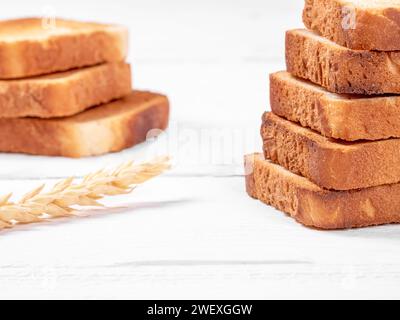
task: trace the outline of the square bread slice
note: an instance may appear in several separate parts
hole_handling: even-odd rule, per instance
[[[306,0],[303,15],[303,21],[307,28],[315,31],[327,38],[341,45],[357,50],[367,50],[390,51],[400,50],[400,2],[397,0]]]
[[[265,157],[293,172],[306,177],[319,186],[326,189],[343,190],[360,189],[375,186],[400,182],[400,139],[393,139],[364,142],[345,142],[341,140],[329,139],[309,129],[270,113],[264,113],[261,131],[264,147]]]
[[[395,137],[400,138],[400,96],[396,95],[390,96],[369,96],[331,93],[321,87],[310,82],[296,77],[285,71],[275,73],[270,75],[270,102],[272,111],[276,114],[289,120],[300,123],[304,127],[308,127],[328,137],[349,141],[364,140],[380,140]]]
[[[288,31],[286,34],[286,55],[287,71],[298,77],[304,78],[322,86],[332,92],[339,93],[366,94],[370,95],[375,94],[395,93],[396,94],[400,93],[400,51],[391,52],[361,51],[352,50],[341,46],[318,35],[310,31],[302,29]]]
[[[62,156],[75,158],[98,155],[119,151],[145,141],[150,130],[157,129],[163,130],[168,126],[169,112],[169,103],[167,97],[155,93],[134,91],[129,95],[114,102],[96,107],[70,117],[51,119],[25,118],[0,119],[0,152],[24,153],[35,155]]]
[[[124,60],[127,54],[128,34],[127,29],[120,26],[72,21],[59,19],[31,18],[0,21],[0,79],[20,78],[51,73],[108,62],[116,62]]]
[[[91,67],[47,75],[15,80],[0,80],[0,118],[31,117],[38,117],[42,118],[59,117],[67,116],[76,114],[92,106],[99,105],[124,96],[130,94],[132,90],[130,65],[123,62],[109,63]]]
[[[396,223],[400,223],[400,184],[386,185],[352,191],[331,191],[323,189],[308,180],[264,159],[261,154],[253,154],[245,157],[246,179],[246,188],[249,195],[286,213],[305,226],[328,230],[337,229],[346,229]]]

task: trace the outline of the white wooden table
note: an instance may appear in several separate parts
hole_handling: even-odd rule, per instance
[[[18,228],[0,234],[0,298],[140,298],[144,299],[177,298],[399,298],[400,272],[400,226],[391,226],[340,232],[325,232],[306,229],[283,214],[248,197],[245,192],[241,166],[243,154],[260,150],[259,126],[262,112],[268,108],[268,73],[284,68],[284,30],[301,26],[300,20],[302,1],[282,0],[277,3],[265,0],[141,1],[56,1],[38,2],[15,0],[1,8],[1,18],[52,13],[65,17],[114,22],[128,25],[131,30],[131,61],[133,65],[135,87],[156,90],[169,94],[173,109],[171,126],[168,134],[158,141],[116,154],[96,158],[76,160],[9,155],[0,155],[0,193],[15,191],[17,197],[42,182],[53,182],[58,178],[73,175],[80,176],[104,165],[114,165],[131,158],[141,160],[167,152],[174,158],[174,169],[166,175],[144,185],[129,196],[116,198],[107,203],[113,209],[92,214],[86,217]]]

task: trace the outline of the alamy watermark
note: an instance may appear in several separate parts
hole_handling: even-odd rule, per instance
[[[346,30],[354,30],[356,27],[357,22],[356,15],[356,11],[355,7],[351,6],[345,6],[343,7],[342,8],[342,22],[341,24],[343,29]]]
[[[42,9],[42,14],[41,25],[43,29],[48,30],[55,30],[57,27],[56,11],[55,7],[51,6],[44,6]]]
[[[253,128],[249,128],[229,126],[214,126],[194,127],[180,124],[172,121],[168,130],[164,132],[158,129],[148,131],[147,140],[152,143],[146,148],[146,158],[152,158],[169,154],[175,166],[187,166],[201,168],[208,168],[213,167],[216,171],[234,175],[243,173],[243,160],[245,154],[260,151],[261,140],[259,132]]]

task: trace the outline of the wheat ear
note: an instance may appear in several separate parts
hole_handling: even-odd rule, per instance
[[[43,192],[45,185],[42,185],[26,194],[17,202],[11,202],[12,193],[0,198],[0,229],[11,228],[18,224],[24,224],[35,223],[57,218],[71,216],[75,215],[78,210],[88,206],[104,206],[97,201],[107,196],[113,196],[125,194],[132,192],[135,187],[164,172],[170,167],[168,158],[163,158],[155,161],[136,165],[132,162],[125,163],[113,170],[103,170],[87,175],[78,183],[74,183],[74,178],[68,178],[59,182],[48,192]]]

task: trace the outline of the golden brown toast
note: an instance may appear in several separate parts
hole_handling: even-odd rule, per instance
[[[116,101],[90,109],[70,117],[51,119],[25,118],[0,119],[0,152],[24,153],[36,155],[62,156],[69,157],[81,157],[98,155],[121,150],[145,141],[149,131],[153,129],[163,130],[168,126],[169,112],[169,103],[167,97],[154,93],[138,91],[134,91],[129,95]]]
[[[369,95],[390,93],[395,94],[400,94],[400,51],[390,52],[364,51],[352,50],[341,46],[310,31],[302,29],[291,30],[286,33],[286,57],[287,71],[291,73],[295,76],[309,80],[325,88],[331,92],[338,93],[365,94]]]
[[[93,106],[99,105],[124,96],[130,94],[132,90],[130,65],[123,62],[109,63],[91,67],[47,75],[17,80],[0,80],[0,118],[4,118],[27,117],[27,116],[44,118],[68,116],[73,115]]]
[[[289,120],[300,123],[304,127],[308,127],[328,137],[349,141],[364,140],[378,140],[396,137],[400,137],[400,96],[368,96],[331,93],[321,87],[310,82],[293,76],[287,72],[278,72],[270,75],[270,96],[271,108],[274,113]]]
[[[367,50],[390,51],[400,50],[400,3],[396,0],[306,0],[303,15],[303,20],[307,28],[315,31],[335,42],[341,45],[357,50]]]
[[[349,142],[327,138],[309,129],[270,113],[264,113],[261,132],[263,140],[265,157],[293,172],[306,177],[319,186],[326,189],[343,190],[360,189],[375,186],[400,182],[400,139],[390,139],[377,141]]]
[[[278,165],[274,164],[267,160],[260,154],[252,154],[245,157],[246,179],[247,192],[250,196],[276,208],[288,214],[302,224],[306,226],[322,229],[345,229],[395,223],[400,223],[400,184],[386,185],[351,191],[330,191],[321,188],[307,179],[291,172]]]
[[[125,59],[127,52],[128,33],[126,28],[120,26],[72,21],[59,19],[26,18],[26,19],[0,21],[0,79],[9,79],[26,77],[51,73],[108,62],[118,62]]]

